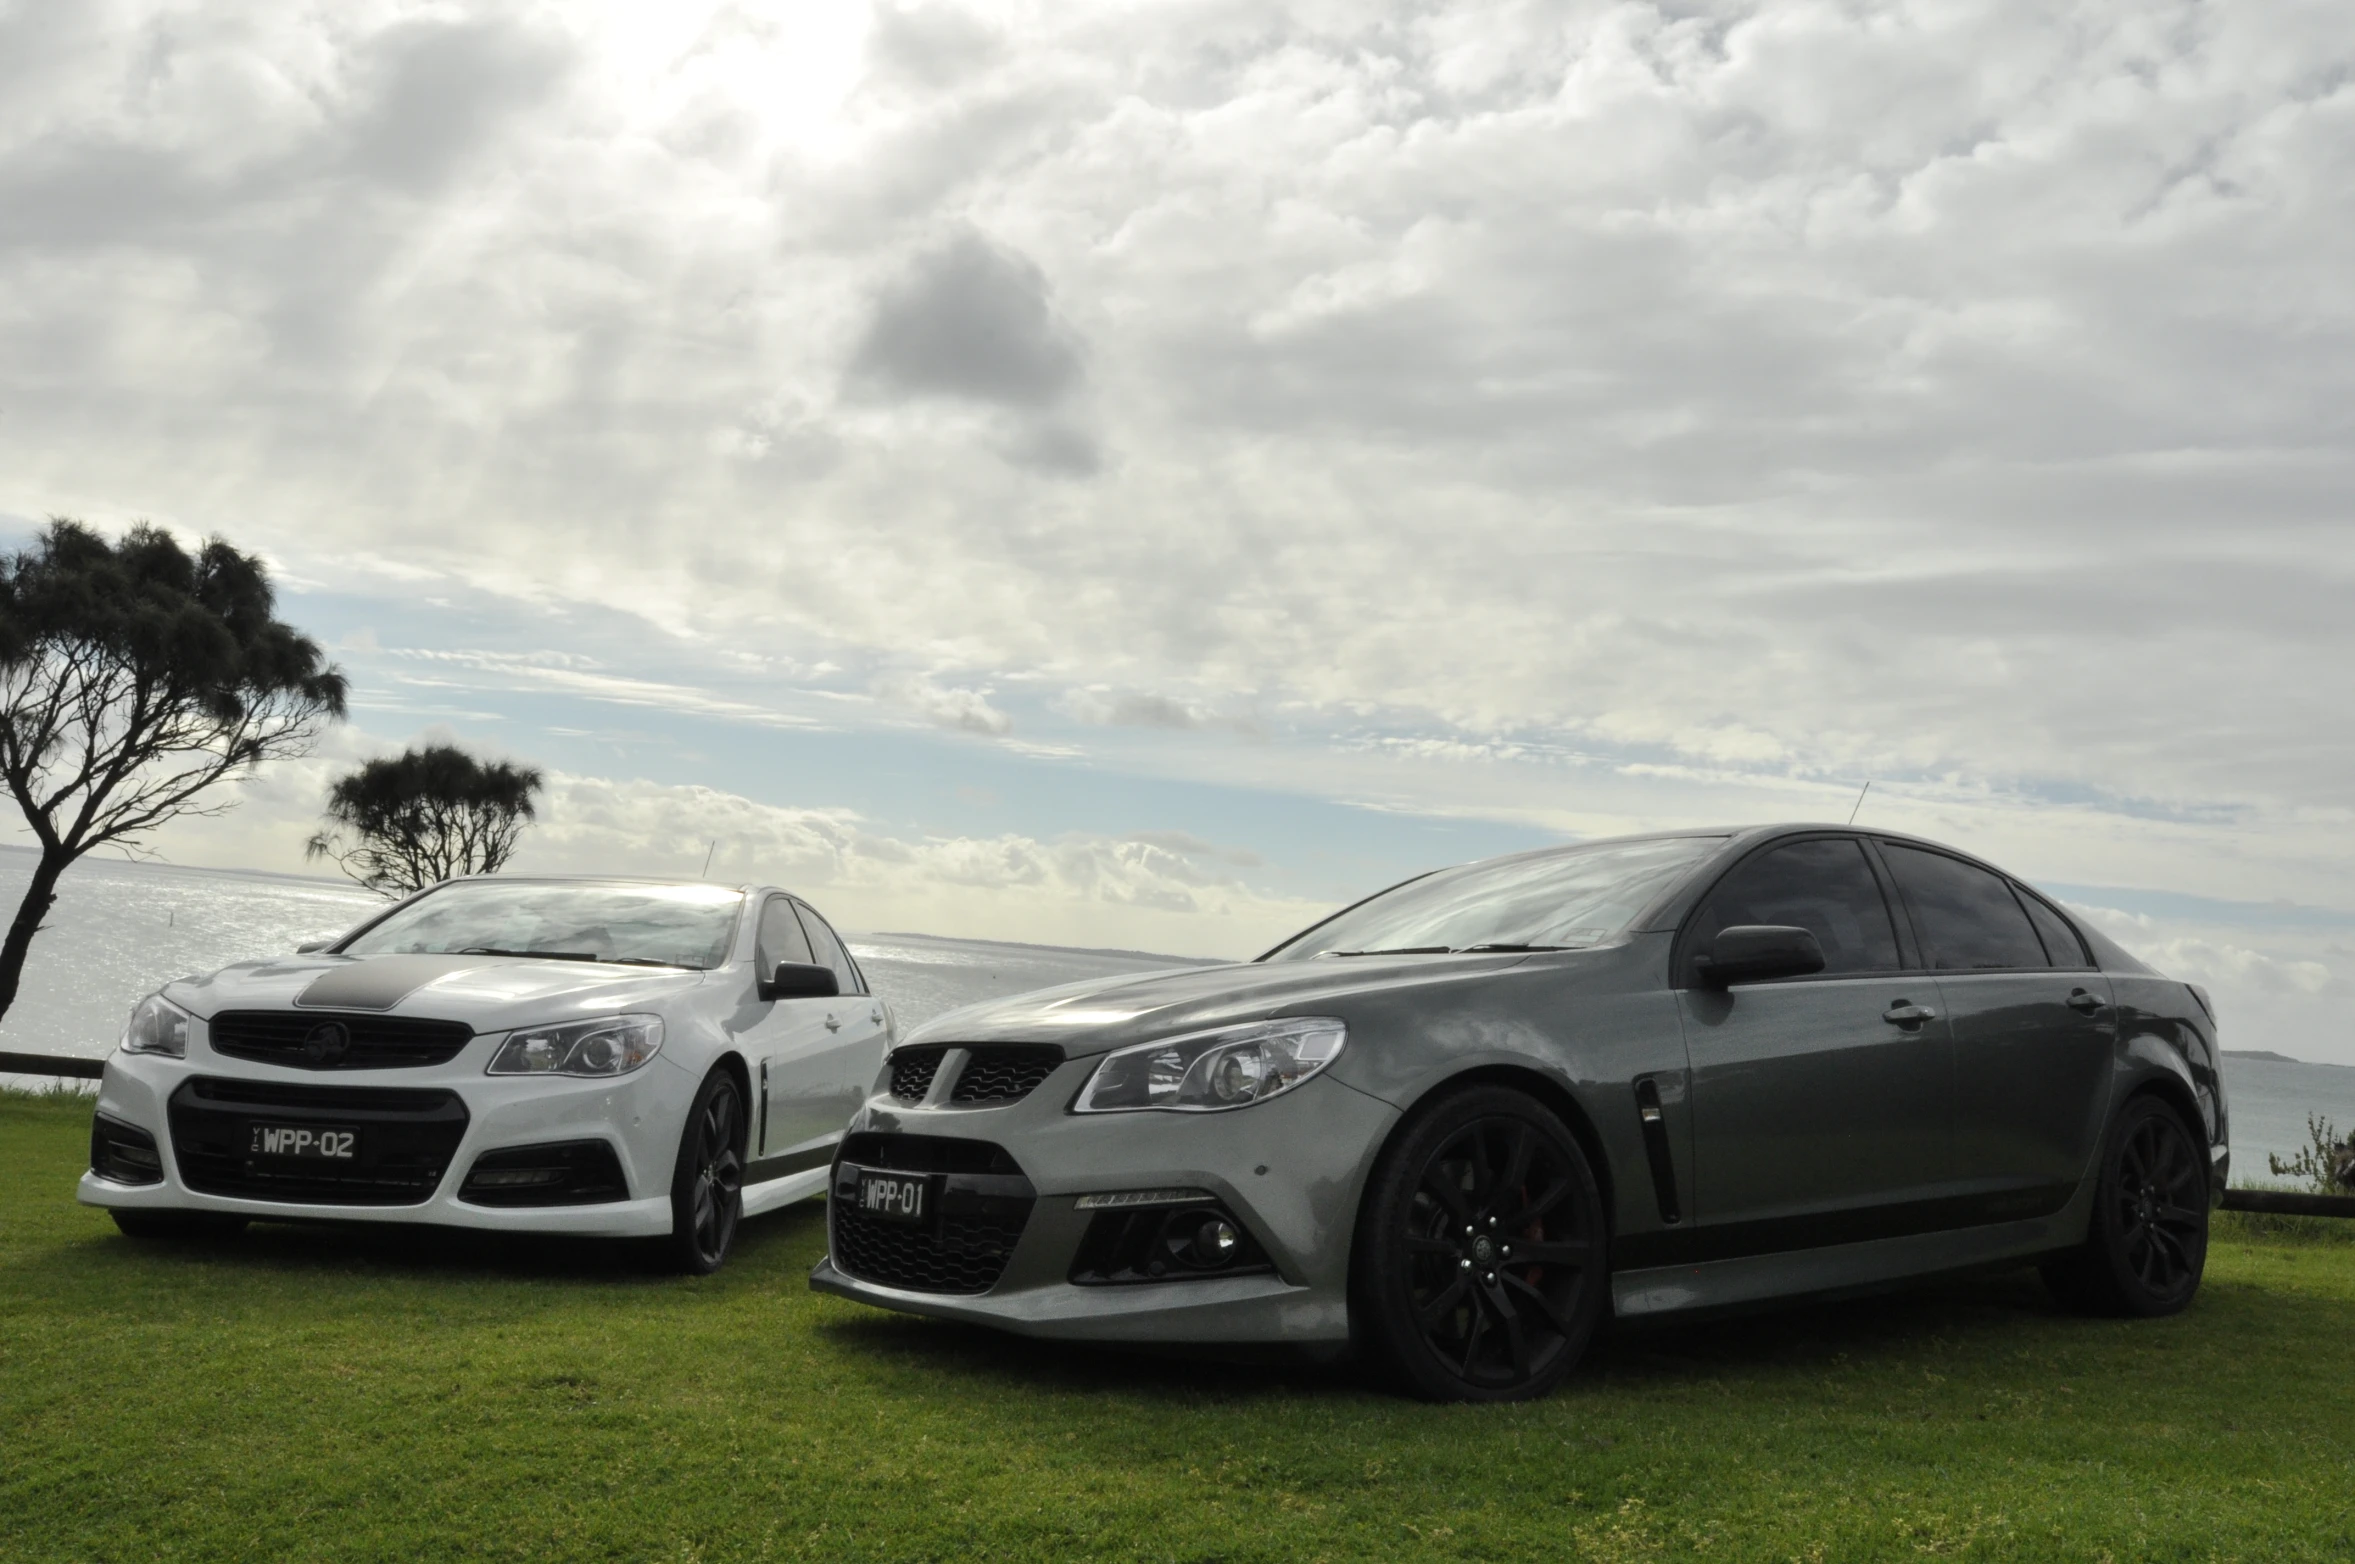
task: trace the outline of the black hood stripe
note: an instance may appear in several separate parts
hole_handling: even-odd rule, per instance
[[[499,960],[478,955],[388,955],[356,960],[325,973],[309,984],[295,1000],[296,1006],[356,1010],[389,1010],[420,988],[444,976],[461,971],[502,964]]]

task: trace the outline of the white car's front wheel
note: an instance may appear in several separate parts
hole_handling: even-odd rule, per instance
[[[683,1130],[672,1186],[673,1229],[666,1250],[672,1268],[687,1274],[706,1275],[716,1272],[727,1259],[740,1217],[746,1126],[741,1094],[726,1068],[715,1069],[699,1089]]]

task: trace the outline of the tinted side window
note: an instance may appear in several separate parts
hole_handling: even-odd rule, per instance
[[[2008,884],[1995,874],[1941,854],[1886,843],[1881,850],[1911,911],[1929,965],[1942,969],[2038,968],[2049,965],[2043,947]]]
[[[2043,943],[2052,966],[2062,968],[2089,968],[2094,965],[2077,934],[2060,914],[2035,893],[2015,886],[2020,900]]]
[[[1824,839],[1786,844],[1744,861],[1712,890],[1696,921],[1692,950],[1705,952],[1724,927],[1748,924],[1796,926],[1812,931],[1824,950],[1827,974],[1895,970],[1900,962],[1890,913],[1861,846],[1852,839]]]
[[[810,964],[814,959],[810,946],[793,912],[790,902],[785,897],[772,897],[763,906],[756,940],[756,970],[763,974],[771,974],[780,962]]]
[[[835,971],[840,991],[845,994],[864,993],[863,981],[854,965],[829,926],[810,908],[803,906],[799,910],[817,961],[830,966]]]

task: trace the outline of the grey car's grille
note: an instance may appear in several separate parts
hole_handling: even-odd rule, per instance
[[[951,1090],[950,1101],[959,1104],[1005,1104],[1021,1100],[1039,1085],[1063,1062],[1063,1050],[1049,1044],[974,1048]]]
[[[929,1091],[947,1049],[939,1046],[919,1046],[896,1050],[890,1057],[890,1093],[896,1098],[913,1103],[922,1101]]]
[[[996,1285],[1013,1253],[1035,1204],[1035,1190],[1006,1151],[989,1143],[947,1138],[865,1132],[846,1137],[833,1177],[834,1197],[828,1203],[832,1260],[845,1275],[890,1287],[926,1293],[979,1294]],[[923,1226],[903,1226],[860,1213],[854,1198],[860,1167],[930,1175],[937,1215]]]
[[[995,1216],[945,1213],[932,1230],[896,1228],[860,1215],[842,1201],[833,1203],[834,1261],[848,1275],[892,1287],[930,1293],[977,1294],[986,1292],[997,1283],[1026,1224],[1027,1208],[1019,1215]]]
[[[209,1045],[218,1055],[311,1070],[359,1070],[441,1065],[456,1057],[475,1036],[464,1022],[315,1011],[227,1011],[214,1016],[208,1024]]]

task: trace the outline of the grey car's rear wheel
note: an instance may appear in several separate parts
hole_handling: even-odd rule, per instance
[[[1434,1400],[1504,1401],[1543,1396],[1555,1387],[1586,1351],[1607,1300],[1606,1238],[1598,1183],[1583,1151],[1558,1116],[1532,1097],[1505,1087],[1474,1087],[1426,1105],[1386,1151],[1373,1176],[1361,1211],[1353,1262],[1353,1315],[1362,1343],[1413,1393]]]
[[[728,1256],[740,1217],[746,1128],[740,1092],[726,1069],[717,1069],[705,1080],[692,1105],[682,1135],[672,1188],[673,1230],[666,1247],[671,1267],[688,1274],[707,1275],[719,1270]]]
[[[2045,1262],[2045,1279],[2062,1303],[2088,1313],[2153,1317],[2181,1312],[2196,1294],[2204,1268],[2208,1229],[2209,1197],[2207,1161],[2183,1117],[2162,1099],[2148,1096],[2133,1098],[2121,1110],[2105,1143],[2095,1204],[2086,1241],[2079,1249]]]
[[[247,1218],[215,1213],[115,1209],[109,1213],[124,1236],[142,1240],[189,1242],[227,1239],[240,1234],[248,1224]]]

